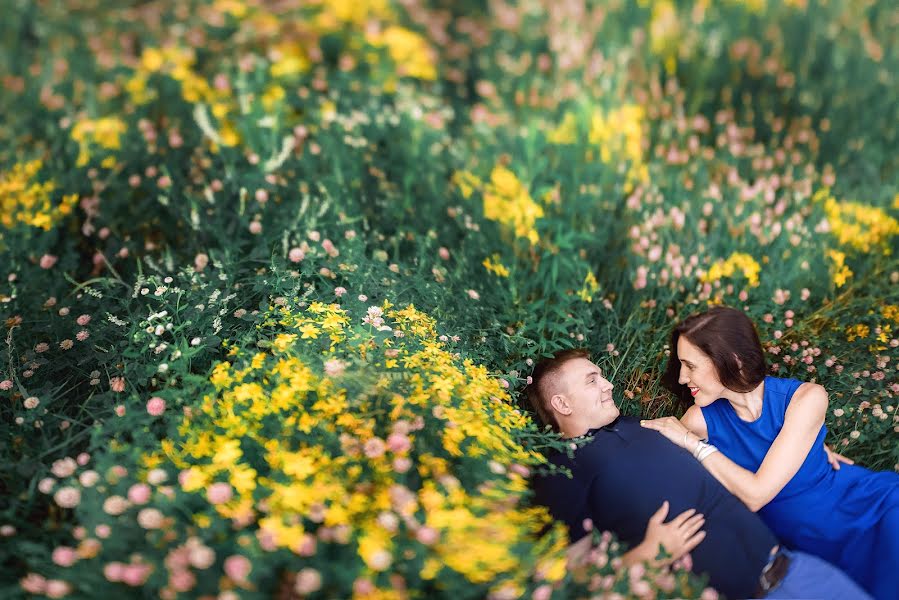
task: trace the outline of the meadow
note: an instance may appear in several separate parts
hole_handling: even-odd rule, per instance
[[[899,471],[899,86],[899,8],[886,0],[521,0],[194,0],[124,3],[107,0],[12,0],[0,22],[0,438],[0,596],[66,598],[491,598],[717,598],[694,573],[621,567],[621,547],[609,533],[595,532],[596,547],[586,565],[568,568],[566,531],[530,500],[528,478],[562,442],[535,420],[521,393],[537,360],[560,349],[584,347],[609,375],[624,413],[654,417],[681,411],[660,384],[670,330],[682,318],[719,302],[741,308],[756,322],[773,374],[822,383],[830,394],[827,444],[871,469]]]

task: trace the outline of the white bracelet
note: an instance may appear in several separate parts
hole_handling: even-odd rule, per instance
[[[714,445],[708,444],[704,444],[703,452],[702,450],[697,457],[697,460],[701,463],[709,456],[714,453],[719,451]]]
[[[686,450],[688,435],[689,435],[689,431],[687,431],[684,436],[683,442],[683,446]]]
[[[697,445],[692,454],[696,459],[701,461],[709,455],[714,452],[718,451],[716,447],[700,439]]]
[[[698,454],[699,452],[705,444],[702,440],[699,440],[699,441],[697,445],[692,452],[692,454],[694,458],[698,458]]]

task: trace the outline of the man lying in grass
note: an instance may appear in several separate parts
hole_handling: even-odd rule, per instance
[[[612,395],[613,386],[583,350],[566,350],[536,365],[527,394],[540,418],[566,439],[587,442],[569,454],[555,453],[548,457],[553,464],[571,470],[571,478],[564,474],[536,475],[533,480],[537,503],[547,506],[554,517],[566,523],[572,543],[586,536],[585,524],[614,533],[632,549],[624,556],[626,562],[656,559],[660,544],[673,561],[690,552],[693,571],[709,575],[710,585],[730,598],[870,598],[844,574],[822,559],[783,548],[762,521],[703,468],[699,461],[655,431],[641,427],[638,419],[621,415]],[[679,515],[666,524],[663,519],[669,513]]]

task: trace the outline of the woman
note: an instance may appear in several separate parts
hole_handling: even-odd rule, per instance
[[[829,451],[824,444],[826,429],[823,425],[829,399],[821,385],[767,376],[764,353],[751,320],[741,311],[725,307],[716,307],[686,319],[671,332],[671,354],[663,382],[678,398],[693,403],[680,420],[670,417],[640,422],[693,453],[708,471],[768,524],[778,537],[790,547],[816,555],[841,568],[877,599],[899,599],[899,474],[866,470]]]

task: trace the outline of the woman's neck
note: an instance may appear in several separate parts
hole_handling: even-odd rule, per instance
[[[726,389],[723,397],[729,401],[739,418],[745,421],[755,421],[761,416],[763,409],[764,385],[764,380],[754,389],[746,393],[736,392]]]

